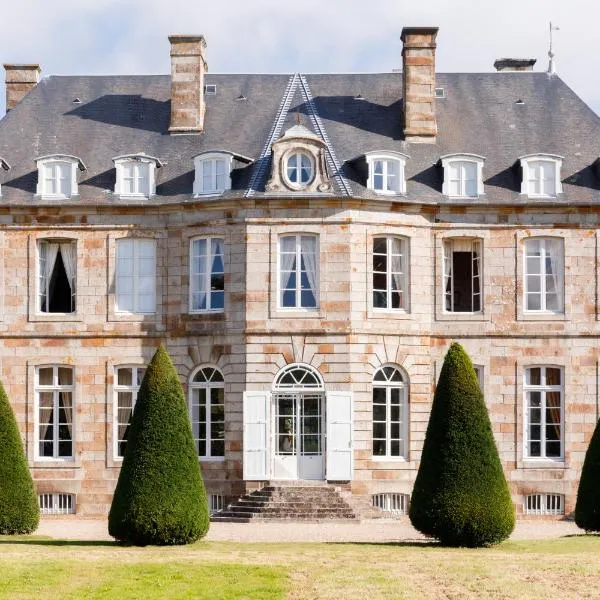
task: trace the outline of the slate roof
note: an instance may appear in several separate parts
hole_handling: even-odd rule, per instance
[[[328,142],[354,197],[379,197],[366,189],[365,152],[392,149],[410,156],[406,164],[407,196],[400,200],[429,203],[454,202],[441,195],[442,179],[439,156],[456,152],[479,154],[487,158],[484,167],[485,196],[473,201],[477,203],[520,203],[534,202],[520,196],[520,174],[516,162],[521,155],[542,152],[564,156],[562,174],[564,193],[556,201],[563,204],[600,202],[600,180],[591,166],[600,154],[600,119],[559,77],[537,72],[436,74],[436,86],[444,88],[445,98],[436,100],[439,135],[435,144],[405,143],[402,132],[402,77],[401,73],[312,75],[303,76],[312,99],[312,108],[298,85],[283,112],[280,107],[294,75],[208,75],[204,83],[216,85],[216,95],[206,95],[205,132],[200,135],[169,135],[170,76],[52,76],[43,79],[22,101],[0,121],[0,156],[12,166],[10,171],[0,171],[1,204],[55,204],[34,197],[37,175],[35,159],[53,152],[78,156],[88,168],[79,175],[79,197],[73,203],[116,204],[124,202],[111,194],[115,184],[114,156],[142,152],[159,158],[165,166],[157,170],[157,196],[141,203],[192,201],[193,157],[204,151],[224,150],[257,160],[265,148],[278,116],[282,117],[278,134],[299,123],[322,136],[315,125],[314,110]],[[226,196],[245,197],[257,165],[234,161],[233,188]],[[267,163],[253,193],[261,197],[270,171]],[[347,195],[339,177],[333,194]]]

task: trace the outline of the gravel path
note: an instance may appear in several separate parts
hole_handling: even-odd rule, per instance
[[[279,522],[258,522],[245,524],[229,523],[212,523],[206,539],[213,541],[265,542],[376,542],[374,543],[424,540],[425,538],[412,527],[406,517],[398,520],[380,519],[355,523],[339,523],[335,522],[317,523]],[[109,540],[106,520],[43,518],[36,534],[58,539],[81,540]],[[516,540],[550,539],[570,535],[584,533],[571,521],[536,521],[519,521],[511,539]]]

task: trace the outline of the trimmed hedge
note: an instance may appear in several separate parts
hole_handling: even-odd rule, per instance
[[[590,443],[587,450],[582,470],[578,491],[575,512],[575,521],[578,526],[587,531],[600,531],[600,421],[598,421]]]
[[[424,534],[437,538],[443,545],[475,547],[485,546],[500,542],[509,536],[515,526],[515,511],[497,451],[486,406],[470,358],[459,344],[453,342],[446,356],[434,397],[419,469],[412,494],[409,515],[413,526]]]
[[[36,530],[38,526],[40,513],[38,501],[33,482],[28,466],[16,420],[4,388],[0,382],[0,534],[19,534],[30,533]]]
[[[186,544],[197,540],[207,533],[209,525],[209,513],[207,499],[183,391],[176,371],[167,352],[161,344],[147,368],[139,390],[129,429],[128,441],[109,515],[109,534],[118,540],[136,545]]]

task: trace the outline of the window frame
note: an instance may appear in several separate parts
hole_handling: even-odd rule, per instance
[[[133,382],[137,381],[138,370],[146,372],[147,366],[136,364],[119,364],[113,366],[113,456],[113,460],[118,461],[123,461],[124,455],[119,454],[119,445],[120,441],[128,442],[128,440],[119,440],[119,413],[118,392],[132,392],[132,403],[130,419],[128,425],[130,425],[137,398],[137,394],[141,386],[141,380],[139,385],[134,385]],[[119,385],[118,381],[118,373],[119,369],[132,369],[132,386]]]
[[[193,437],[195,445],[199,439],[199,425],[204,421],[194,421],[193,415],[194,397],[194,391],[200,389],[206,390],[205,395],[205,401],[206,405],[205,414],[205,443],[206,455],[201,455],[197,450],[197,456],[199,461],[208,462],[223,462],[225,459],[226,424],[225,413],[226,399],[225,390],[225,378],[221,369],[215,365],[209,364],[204,364],[194,368],[190,375],[188,385],[188,408]],[[211,436],[212,430],[212,417],[210,409],[212,403],[211,389],[223,389],[223,455],[212,456],[211,441],[214,441]],[[200,382],[195,382],[194,380],[198,373],[210,369],[220,375],[222,381],[211,381],[214,372],[208,381]],[[195,431],[195,423],[198,427]],[[196,432],[198,432],[198,438],[196,436]]]
[[[193,184],[193,193],[194,197],[212,196],[218,196],[231,189],[232,184],[231,175],[233,155],[227,152],[206,152],[198,155],[194,157],[194,168],[195,178]],[[204,180],[203,171],[205,163],[212,163],[212,169],[214,186],[209,189],[204,189]],[[224,161],[224,170],[225,184],[222,189],[217,186],[217,176],[216,167],[217,161]]]
[[[392,363],[385,363],[374,372],[371,381],[371,460],[376,461],[386,461],[409,462],[409,428],[410,424],[409,381],[407,373],[399,365]],[[385,388],[386,421],[375,421],[373,413],[375,388]],[[399,390],[400,400],[399,421],[391,421],[391,392],[395,389]],[[388,377],[386,381],[374,381],[377,374],[387,368],[392,368],[400,374],[402,382],[390,381]],[[375,455],[374,450],[375,439],[380,440],[385,439],[386,454],[382,455]],[[386,423],[386,433],[385,438],[375,438],[375,423]],[[404,452],[397,455],[390,454],[392,441],[398,441],[403,446]],[[400,437],[396,440],[391,437],[392,423],[398,423]]]
[[[56,200],[66,200],[79,195],[77,180],[77,169],[84,171],[86,168],[82,161],[77,157],[71,155],[56,154],[39,157],[35,160],[38,172],[37,177],[36,195],[43,199]],[[47,184],[47,179],[51,179],[56,182],[63,180],[68,181],[68,189],[55,192],[49,190]],[[63,168],[67,171],[64,177],[56,177],[58,167]],[[46,169],[52,169],[54,177],[46,178]]]
[[[522,282],[523,292],[522,299],[524,315],[564,315],[566,303],[565,300],[565,238],[557,236],[530,236],[524,238],[522,251],[523,257],[523,265]],[[562,305],[556,310],[551,310],[546,308],[547,304],[546,280],[549,275],[546,270],[546,260],[548,256],[546,249],[546,243],[549,241],[558,241],[562,247],[562,272],[559,283],[562,288],[561,296],[557,290],[557,300],[562,296]],[[540,258],[540,264],[543,271],[538,274],[529,274],[527,267],[527,260],[529,256],[527,246],[534,241],[539,241],[542,245],[541,249],[543,254]],[[540,282],[540,309],[532,309],[528,308],[528,300],[529,288],[528,279],[539,274]]]
[[[219,308],[213,308],[209,306],[212,298],[211,282],[213,273],[212,268],[212,260],[210,260],[211,271],[208,270],[208,264],[209,260],[212,256],[212,240],[220,240],[222,245],[223,280],[225,278],[225,237],[217,235],[209,235],[207,236],[202,235],[189,238],[189,263],[188,310],[190,314],[204,314],[209,313],[216,314],[225,312],[225,282],[223,281],[223,290],[214,290],[223,292],[223,307]],[[193,309],[193,297],[195,290],[193,283],[195,277],[192,271],[194,265],[193,256],[193,247],[195,241],[205,240],[207,248],[211,250],[211,254],[206,253],[205,257],[207,264],[205,265],[206,269],[204,273],[205,279],[204,283],[208,285],[205,290],[207,295],[207,308],[203,309]]]
[[[162,167],[162,162],[157,158],[142,153],[126,155],[113,158],[113,162],[116,170],[116,178],[114,194],[125,199],[148,199],[156,195],[156,169]],[[147,170],[147,174],[146,181],[147,189],[140,191],[131,192],[125,189],[125,167],[144,165]]]
[[[114,303],[114,310],[115,314],[126,315],[155,315],[157,312],[158,296],[157,291],[157,256],[158,244],[156,238],[142,237],[123,237],[115,239],[115,259],[114,280],[115,284]],[[149,311],[139,311],[139,281],[140,277],[138,264],[139,254],[136,255],[135,250],[142,241],[152,242],[154,250],[154,263],[153,286],[154,299],[153,310]],[[132,294],[133,300],[133,310],[123,309],[119,308],[119,248],[123,242],[129,242],[133,243],[133,273],[131,277],[133,280],[133,290]]]
[[[35,312],[36,316],[51,317],[55,316],[60,317],[72,317],[78,314],[79,299],[77,294],[78,272],[78,256],[77,247],[78,239],[74,238],[54,238],[42,237],[35,240],[36,254],[36,267],[35,276],[36,280],[35,289]],[[58,244],[69,243],[75,247],[75,259],[74,263],[75,269],[74,284],[71,290],[71,305],[75,304],[75,310],[68,312],[58,312],[42,311],[41,306],[41,281],[42,277],[41,270],[41,248],[42,244]],[[48,287],[51,282],[49,277],[46,283],[46,297],[48,297]]]
[[[446,315],[481,315],[484,311],[484,284],[483,265],[484,239],[477,237],[450,236],[442,238],[441,242],[442,258],[442,267],[441,271],[442,279],[441,283],[442,299],[442,312]],[[463,311],[448,310],[446,302],[448,294],[447,289],[447,278],[451,283],[450,299],[452,308],[454,305],[454,272],[451,265],[449,275],[447,263],[453,260],[447,256],[446,249],[449,244],[451,248],[455,241],[471,243],[471,256],[474,252],[473,248],[475,244],[479,244],[479,251],[477,259],[478,268],[479,294],[475,294],[473,282],[475,278],[472,271],[471,277],[472,281],[471,290],[471,306],[474,307],[474,297],[478,295],[480,304],[479,310]]]
[[[371,252],[370,289],[371,293],[370,304],[371,310],[375,312],[387,312],[400,313],[404,314],[410,312],[410,239],[405,236],[383,234],[375,234],[370,238],[371,244]],[[386,307],[376,307],[374,302],[375,288],[375,273],[381,274],[381,271],[375,271],[374,265],[375,249],[375,241],[378,239],[386,239],[386,290],[377,289],[377,291],[385,291],[386,295]],[[396,308],[391,307],[393,274],[392,267],[392,247],[394,239],[399,241],[401,246],[401,254],[396,254],[396,256],[402,256],[404,260],[403,264],[404,270],[402,274],[403,289],[401,290],[404,301],[403,306]]]
[[[522,375],[523,395],[523,461],[534,462],[564,463],[565,459],[565,370],[564,366],[553,364],[533,364],[524,366]],[[560,396],[560,456],[547,456],[546,419],[546,412],[547,408],[546,397],[546,392],[559,392]],[[529,428],[530,423],[529,412],[530,404],[528,397],[528,392],[540,392],[540,441],[540,456],[531,456],[529,450],[530,435]],[[561,385],[546,385],[546,372],[548,368],[560,370]],[[527,384],[528,370],[540,368],[540,385]]]
[[[310,232],[304,233],[291,232],[281,233],[277,236],[277,309],[284,311],[317,312],[320,307],[320,275],[321,271],[320,258],[320,238],[319,234]],[[316,262],[315,285],[316,289],[312,290],[315,301],[315,307],[303,307],[301,295],[302,290],[301,283],[301,277],[302,251],[301,247],[302,237],[310,237],[315,239],[315,256]],[[291,237],[295,238],[295,275],[296,279],[295,292],[295,301],[294,306],[284,306],[283,301],[282,278],[282,254],[281,250],[282,240],[287,237]]]
[[[291,189],[299,191],[304,190],[315,180],[317,166],[314,155],[305,148],[300,148],[296,147],[286,152],[285,153],[282,159],[282,176],[286,185]],[[301,157],[306,156],[309,162],[310,168],[310,176],[306,182],[299,181],[295,182],[290,179],[288,175],[288,164],[292,158],[296,158],[296,172],[300,174],[300,178],[302,171]],[[300,159],[300,166],[298,166],[298,162]]]
[[[533,198],[554,198],[559,194],[563,193],[561,178],[561,172],[563,157],[558,155],[550,154],[541,153],[537,154],[532,154],[519,157],[522,176],[520,193]],[[533,193],[530,188],[531,170],[536,163],[546,163],[554,165],[554,193],[550,194],[543,193],[543,190],[539,193]],[[545,181],[541,178],[540,182]]]
[[[368,169],[367,188],[377,194],[392,196],[406,194],[406,181],[405,166],[409,156],[401,153],[390,151],[377,151],[365,154]],[[397,189],[390,189],[388,186],[388,162],[395,162],[398,167],[398,182]],[[375,164],[380,161],[383,162],[382,174],[385,185],[385,189],[379,190],[375,189]]]
[[[40,364],[34,366],[34,460],[41,462],[75,462],[76,429],[76,404],[75,393],[76,387],[75,370],[74,365],[54,363],[52,364]],[[51,422],[53,429],[52,449],[53,448],[52,456],[41,456],[40,451],[40,392],[51,392],[53,395],[52,418]],[[59,456],[59,427],[60,423],[58,413],[60,409],[59,404],[59,395],[61,391],[71,393],[71,430],[70,434],[71,454],[67,456]],[[58,368],[70,369],[72,385],[58,385],[58,372]],[[39,380],[39,370],[53,368],[52,385],[40,385]]]
[[[450,198],[463,199],[470,199],[477,198],[485,193],[483,181],[483,169],[485,162],[485,157],[474,154],[466,153],[456,153],[442,156],[440,159],[443,170],[443,176],[442,193]],[[459,179],[463,193],[461,194],[451,194],[451,186],[450,169],[457,163],[462,166],[465,164],[474,164],[476,167],[476,178],[475,182],[476,192],[473,196],[466,193],[466,179]]]

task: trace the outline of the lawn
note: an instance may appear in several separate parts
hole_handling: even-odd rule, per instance
[[[490,549],[446,549],[433,544],[390,544],[260,543],[202,542],[189,546],[165,548],[149,547],[143,548],[123,547],[107,542],[63,542],[40,538],[7,537],[0,539],[0,597],[13,600],[35,598],[86,599],[186,599],[251,600],[284,598],[298,600],[320,599],[439,598],[537,599],[546,597],[575,598],[597,598],[600,579],[600,537],[582,535],[547,541],[507,542]]]

